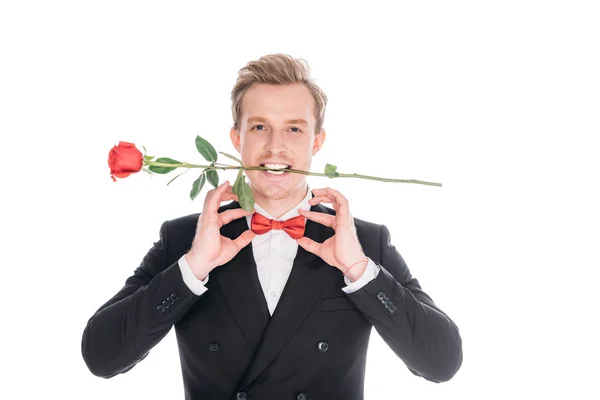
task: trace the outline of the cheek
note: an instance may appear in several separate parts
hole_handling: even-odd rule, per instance
[[[253,139],[249,138],[245,138],[240,144],[240,151],[243,161],[248,162],[252,161],[252,158],[258,156],[261,151],[262,147],[260,142],[254,138]]]
[[[313,142],[310,138],[304,136],[302,137],[298,137],[290,138],[289,142],[290,148],[294,150],[298,154],[303,154],[307,153],[307,154],[312,152]]]

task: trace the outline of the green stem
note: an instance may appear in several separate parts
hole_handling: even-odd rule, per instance
[[[178,168],[196,168],[228,170],[233,169],[256,170],[278,170],[265,167],[251,167],[233,166],[225,164],[211,165],[200,165],[188,163],[186,162],[175,164],[164,163],[144,160],[144,165],[152,166]],[[441,183],[430,182],[412,179],[400,179],[384,178],[359,174],[355,173],[351,174],[341,173],[334,177],[351,178],[356,178],[379,181],[386,182],[409,183],[442,187]],[[293,169],[280,169],[283,171],[295,173],[312,176],[328,176],[327,174]]]

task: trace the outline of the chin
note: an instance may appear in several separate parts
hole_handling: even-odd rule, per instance
[[[262,185],[253,186],[253,190],[257,192],[262,196],[269,199],[274,200],[278,200],[283,199],[289,196],[294,192],[294,188],[282,187],[278,185],[260,184]]]
[[[249,174],[248,179],[249,177],[250,184],[252,191],[258,194],[262,197],[274,200],[280,200],[290,196],[295,192],[302,183],[302,180],[298,181],[289,177],[280,182],[270,182],[262,177],[258,174]]]

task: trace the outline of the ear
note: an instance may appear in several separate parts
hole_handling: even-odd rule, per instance
[[[324,129],[322,129],[319,133],[315,135],[313,143],[313,147],[312,154],[313,156],[316,155],[323,145],[326,137],[326,133]]]
[[[230,138],[235,149],[241,154],[240,148],[241,142],[239,131],[236,130],[232,127],[230,130]]]

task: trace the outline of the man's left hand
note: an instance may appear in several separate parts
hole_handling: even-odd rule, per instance
[[[314,197],[308,201],[311,206],[322,202],[331,203],[336,212],[336,216],[328,214],[310,211],[299,210],[300,214],[310,220],[332,228],[336,232],[333,236],[321,243],[316,242],[306,237],[298,238],[296,242],[306,250],[317,255],[330,265],[335,267],[344,272],[354,264],[366,259],[365,255],[358,239],[354,222],[349,210],[348,200],[339,192],[328,187],[323,189],[313,189]],[[365,270],[367,263],[362,262],[350,270],[346,276],[353,282],[357,280]]]

